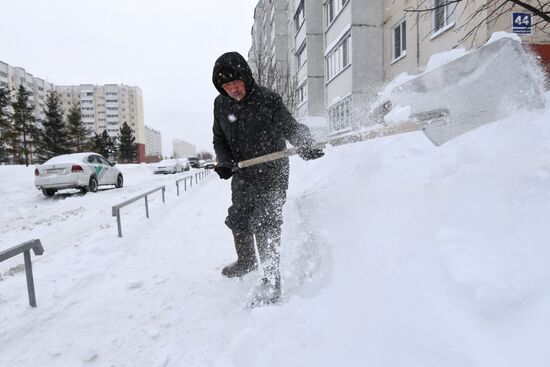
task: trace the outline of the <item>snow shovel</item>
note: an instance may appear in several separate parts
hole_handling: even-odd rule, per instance
[[[517,106],[530,110],[544,107],[543,89],[530,60],[520,43],[510,38],[502,38],[466,54],[458,59],[427,72],[423,73],[394,89],[389,98],[392,105],[411,106],[411,120],[373,130],[331,138],[315,146],[323,149],[327,144],[335,146],[414,131],[423,131],[433,144],[438,146],[468,131],[489,123],[506,117]],[[239,162],[238,167],[243,168],[297,154],[297,147],[287,150],[270,154]]]
[[[441,137],[440,141],[436,137],[431,138],[430,133],[436,129],[440,129],[450,125],[450,121],[448,118],[448,111],[441,109],[415,116],[416,120],[411,120],[401,123],[368,131],[348,134],[328,139],[326,141],[315,144],[313,148],[319,148],[324,149],[326,145],[337,146],[399,134],[416,131],[423,131],[435,145],[439,145],[450,139],[449,134],[443,137],[439,133],[434,136]],[[246,160],[238,163],[238,168],[244,168],[279,159],[292,156],[297,154],[299,148],[295,147],[282,151],[276,152]],[[419,121],[419,118],[424,119]]]

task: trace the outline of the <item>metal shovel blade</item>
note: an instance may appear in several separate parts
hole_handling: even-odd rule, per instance
[[[392,105],[410,106],[413,116],[443,108],[448,111],[447,123],[440,123],[426,126],[424,132],[435,145],[440,145],[466,132],[482,125],[508,117],[510,113],[518,108],[532,110],[544,107],[544,98],[542,85],[535,72],[536,68],[520,43],[510,38],[502,38],[468,53],[458,59],[422,74],[395,88],[390,97]]]

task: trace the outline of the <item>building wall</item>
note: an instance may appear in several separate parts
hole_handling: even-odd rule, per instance
[[[154,129],[147,126],[145,126],[145,157],[148,162],[154,161],[150,158],[162,158],[162,146],[161,135],[160,131]]]
[[[173,142],[173,154],[174,158],[182,158],[191,156],[195,156],[197,153],[196,146],[183,140],[179,139],[174,139]]]

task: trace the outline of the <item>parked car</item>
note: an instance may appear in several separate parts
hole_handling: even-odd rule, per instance
[[[180,158],[178,159],[183,166],[184,171],[189,171],[191,167],[189,160],[186,158]]]
[[[211,169],[215,168],[215,167],[217,163],[218,162],[214,161],[210,160],[211,161],[206,161],[204,165],[204,168],[207,169]]]
[[[97,192],[98,186],[105,185],[114,185],[118,188],[123,187],[123,176],[119,169],[112,163],[99,154],[91,152],[61,155],[51,158],[43,164],[36,167],[35,172],[35,186],[42,191],[45,196],[52,196],[59,190],[71,188],[79,189],[83,192]]]
[[[190,156],[186,158],[189,160],[189,161],[192,168],[198,168],[199,160],[198,156]]]
[[[175,159],[166,159],[159,162],[153,166],[153,173],[158,174],[156,173],[161,173],[166,174],[170,173],[174,174],[178,172],[183,172],[184,168],[182,163],[179,160]]]

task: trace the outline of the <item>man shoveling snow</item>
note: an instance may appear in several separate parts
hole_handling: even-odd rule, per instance
[[[213,143],[218,162],[215,170],[222,179],[232,178],[232,205],[229,209],[225,223],[232,230],[238,260],[222,269],[222,275],[229,277],[240,277],[257,268],[257,263],[254,243],[255,239],[264,276],[252,304],[253,306],[275,302],[281,296],[281,280],[279,266],[279,250],[282,220],[282,208],[286,199],[286,191],[288,187],[289,165],[288,158],[268,162],[251,167],[238,169],[237,162],[286,149],[286,140],[298,148],[300,157],[306,160],[319,158],[324,155],[322,150],[314,147],[315,143],[308,128],[296,121],[283,103],[279,95],[257,84],[245,59],[236,52],[228,52],[219,57],[215,64],[213,72],[213,82],[220,95],[215,99],[214,108]]]

